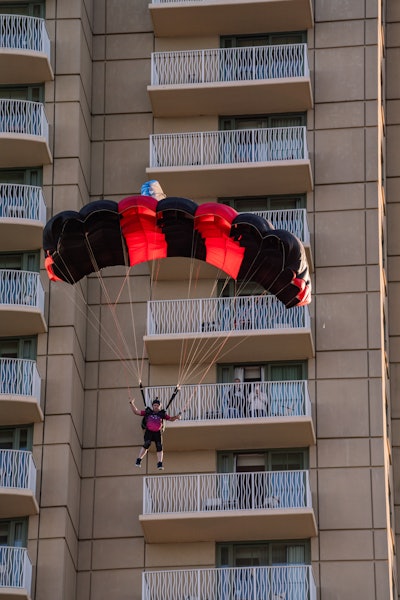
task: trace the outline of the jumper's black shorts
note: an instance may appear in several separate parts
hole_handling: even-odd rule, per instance
[[[144,442],[143,446],[146,450],[147,449],[149,448],[152,442],[154,442],[155,443],[157,452],[159,452],[163,450],[161,431],[156,431],[156,432],[146,429],[145,431],[144,438]]]

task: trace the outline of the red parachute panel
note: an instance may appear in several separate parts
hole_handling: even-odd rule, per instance
[[[163,232],[157,225],[156,211],[158,203],[156,199],[146,196],[130,196],[120,201],[118,205],[118,210],[121,216],[121,229],[128,248],[129,260],[130,267],[139,263],[167,257],[167,244]]]
[[[195,228],[200,234],[205,241],[206,251],[206,262],[222,270],[236,280],[243,259],[245,249],[240,246],[238,242],[232,239],[230,235],[233,220],[238,214],[234,209],[226,205],[213,203],[206,203],[198,206],[195,215]]]

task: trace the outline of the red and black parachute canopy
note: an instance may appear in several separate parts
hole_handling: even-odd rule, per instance
[[[287,308],[297,305],[305,305],[311,301],[311,285],[304,247],[299,239],[288,231],[275,229],[266,219],[251,213],[238,213],[231,207],[217,203],[207,203],[198,205],[190,199],[174,197],[166,197],[158,201],[150,196],[139,195],[126,197],[118,203],[110,200],[98,200],[85,205],[79,212],[65,211],[54,216],[45,226],[43,237],[43,245],[46,257],[45,264],[49,278],[73,284],[89,274],[108,266],[121,265],[133,266],[139,263],[169,257],[184,257],[202,260],[222,270],[234,279],[256,282],[283,302]]]

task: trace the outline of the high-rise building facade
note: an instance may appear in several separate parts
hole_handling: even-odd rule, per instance
[[[400,355],[399,266],[400,262],[400,2],[394,0],[128,0],[0,0],[0,600],[364,600],[398,599],[397,541],[400,529]],[[75,211],[102,197],[116,202],[139,193],[147,180],[157,180],[167,196],[229,205],[238,212],[254,212],[299,237],[304,247],[313,284],[312,304],[288,309],[272,295],[247,282],[230,279],[211,265],[181,257],[105,269],[72,285],[47,279],[42,238],[45,222],[63,210]],[[164,470],[159,472],[153,447],[136,469],[134,465],[144,437],[140,421],[128,404],[133,396],[138,407],[158,396],[165,406],[177,383],[181,388],[167,412],[183,417],[167,425],[164,435]]]

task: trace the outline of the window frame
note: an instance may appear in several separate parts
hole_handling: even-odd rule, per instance
[[[290,546],[304,546],[305,563],[283,563],[283,565],[301,564],[310,565],[311,563],[311,547],[309,539],[294,539],[292,540],[275,540],[255,541],[241,542],[229,541],[216,543],[215,552],[216,550],[216,564],[217,568],[231,567],[235,567],[234,560],[234,555],[235,549],[258,546],[263,549],[267,560],[265,561],[267,564],[259,566],[275,566],[282,565],[282,563],[274,563],[272,560],[272,553],[275,546],[286,544],[288,550]],[[223,560],[222,553],[226,553],[228,560]]]
[[[29,16],[41,18],[45,18],[45,14],[46,4],[45,0],[40,1],[36,0],[26,0],[23,2],[8,2],[4,4],[0,5],[0,14],[9,14],[25,16]],[[24,8],[28,9],[24,12],[22,11],[23,7]],[[7,12],[11,10],[12,12]]]
[[[256,470],[267,472],[287,470],[307,470],[309,467],[309,449],[305,447],[297,448],[275,448],[260,450],[249,450],[243,451],[239,450],[217,451],[217,473],[229,473],[246,472],[243,470],[237,471],[238,456],[259,457],[258,463],[261,465],[263,460],[264,468]],[[297,454],[301,456],[302,463],[299,468],[289,469],[290,465],[288,461],[285,469],[280,468],[274,469],[274,457],[286,453],[288,456]],[[247,472],[254,472],[250,470]]]
[[[37,356],[37,337],[33,336],[28,336],[24,337],[20,337],[0,338],[0,358],[18,358],[32,360],[36,360]],[[16,352],[7,351],[3,353],[2,348],[9,343],[11,347],[14,342]]]
[[[272,368],[279,367],[283,367],[287,366],[287,368],[299,367],[302,372],[302,376],[299,381],[307,380],[308,376],[308,360],[295,360],[291,361],[271,361],[256,363],[237,363],[217,364],[217,383],[232,383],[235,377],[235,369],[243,368],[243,369],[255,367],[255,368],[259,367],[260,371],[261,379],[247,379],[243,378],[243,382],[252,381],[281,381],[286,379],[279,379],[279,380],[266,377],[271,373]]]
[[[2,447],[2,435],[6,432],[12,432],[12,450],[23,450],[32,451],[33,447],[33,425],[13,426],[8,426],[0,427],[0,450]],[[21,439],[24,434],[23,432],[26,432],[26,443],[22,443]]]
[[[0,99],[21,100],[31,101],[44,103],[44,84],[20,85],[15,85],[0,85]],[[20,97],[14,98],[10,96],[12,91],[20,91],[25,93]],[[9,92],[7,96],[7,91]]]
[[[21,547],[26,548],[28,539],[28,517],[24,517],[19,519],[0,519],[0,527],[6,525],[8,530],[6,534],[7,538],[6,547]],[[21,529],[21,533],[19,537],[17,537],[17,529],[18,525]]]
[[[5,269],[26,271],[38,273],[40,270],[40,250],[36,251],[22,252],[0,252],[0,269]],[[19,267],[12,266],[13,259],[19,260]],[[7,260],[8,258],[10,262],[10,266],[6,265]],[[5,266],[2,266],[4,261]]]
[[[223,115],[219,116],[219,131],[228,131],[244,129],[271,128],[285,126],[281,124],[275,126],[272,121],[277,120],[281,121],[297,119],[299,120],[298,126],[306,126],[307,122],[307,112],[298,111],[300,112],[286,113],[275,113],[255,115]],[[251,123],[242,128],[238,126],[246,120]],[[253,122],[255,126],[250,126]],[[288,127],[293,126],[288,124]]]
[[[271,210],[289,210],[306,208],[307,199],[306,194],[291,194],[285,195],[280,195],[250,196],[226,198],[218,198],[217,202],[223,204],[230,206],[238,212],[253,212],[262,210],[266,211]],[[249,204],[244,208],[238,207],[239,202]],[[277,208],[273,207],[274,202],[281,202],[281,206]],[[257,207],[251,205],[252,202],[257,203]],[[294,206],[288,206],[292,202]],[[265,206],[260,207],[261,203]],[[284,206],[286,202],[287,206]]]
[[[222,36],[220,36],[220,48],[229,48],[250,46],[254,45],[263,46],[299,43],[307,43],[307,31],[301,30],[299,31],[277,32],[264,33]],[[282,41],[296,36],[300,37],[298,42],[288,41]],[[252,41],[260,40],[265,39],[264,43],[252,44]],[[282,40],[277,42],[278,39]]]
[[[28,168],[14,169],[10,168],[6,169],[0,169],[0,184],[8,184],[25,185],[29,185],[41,187],[43,179],[43,169],[40,167],[36,168]],[[13,174],[22,176],[18,181],[13,181]]]

